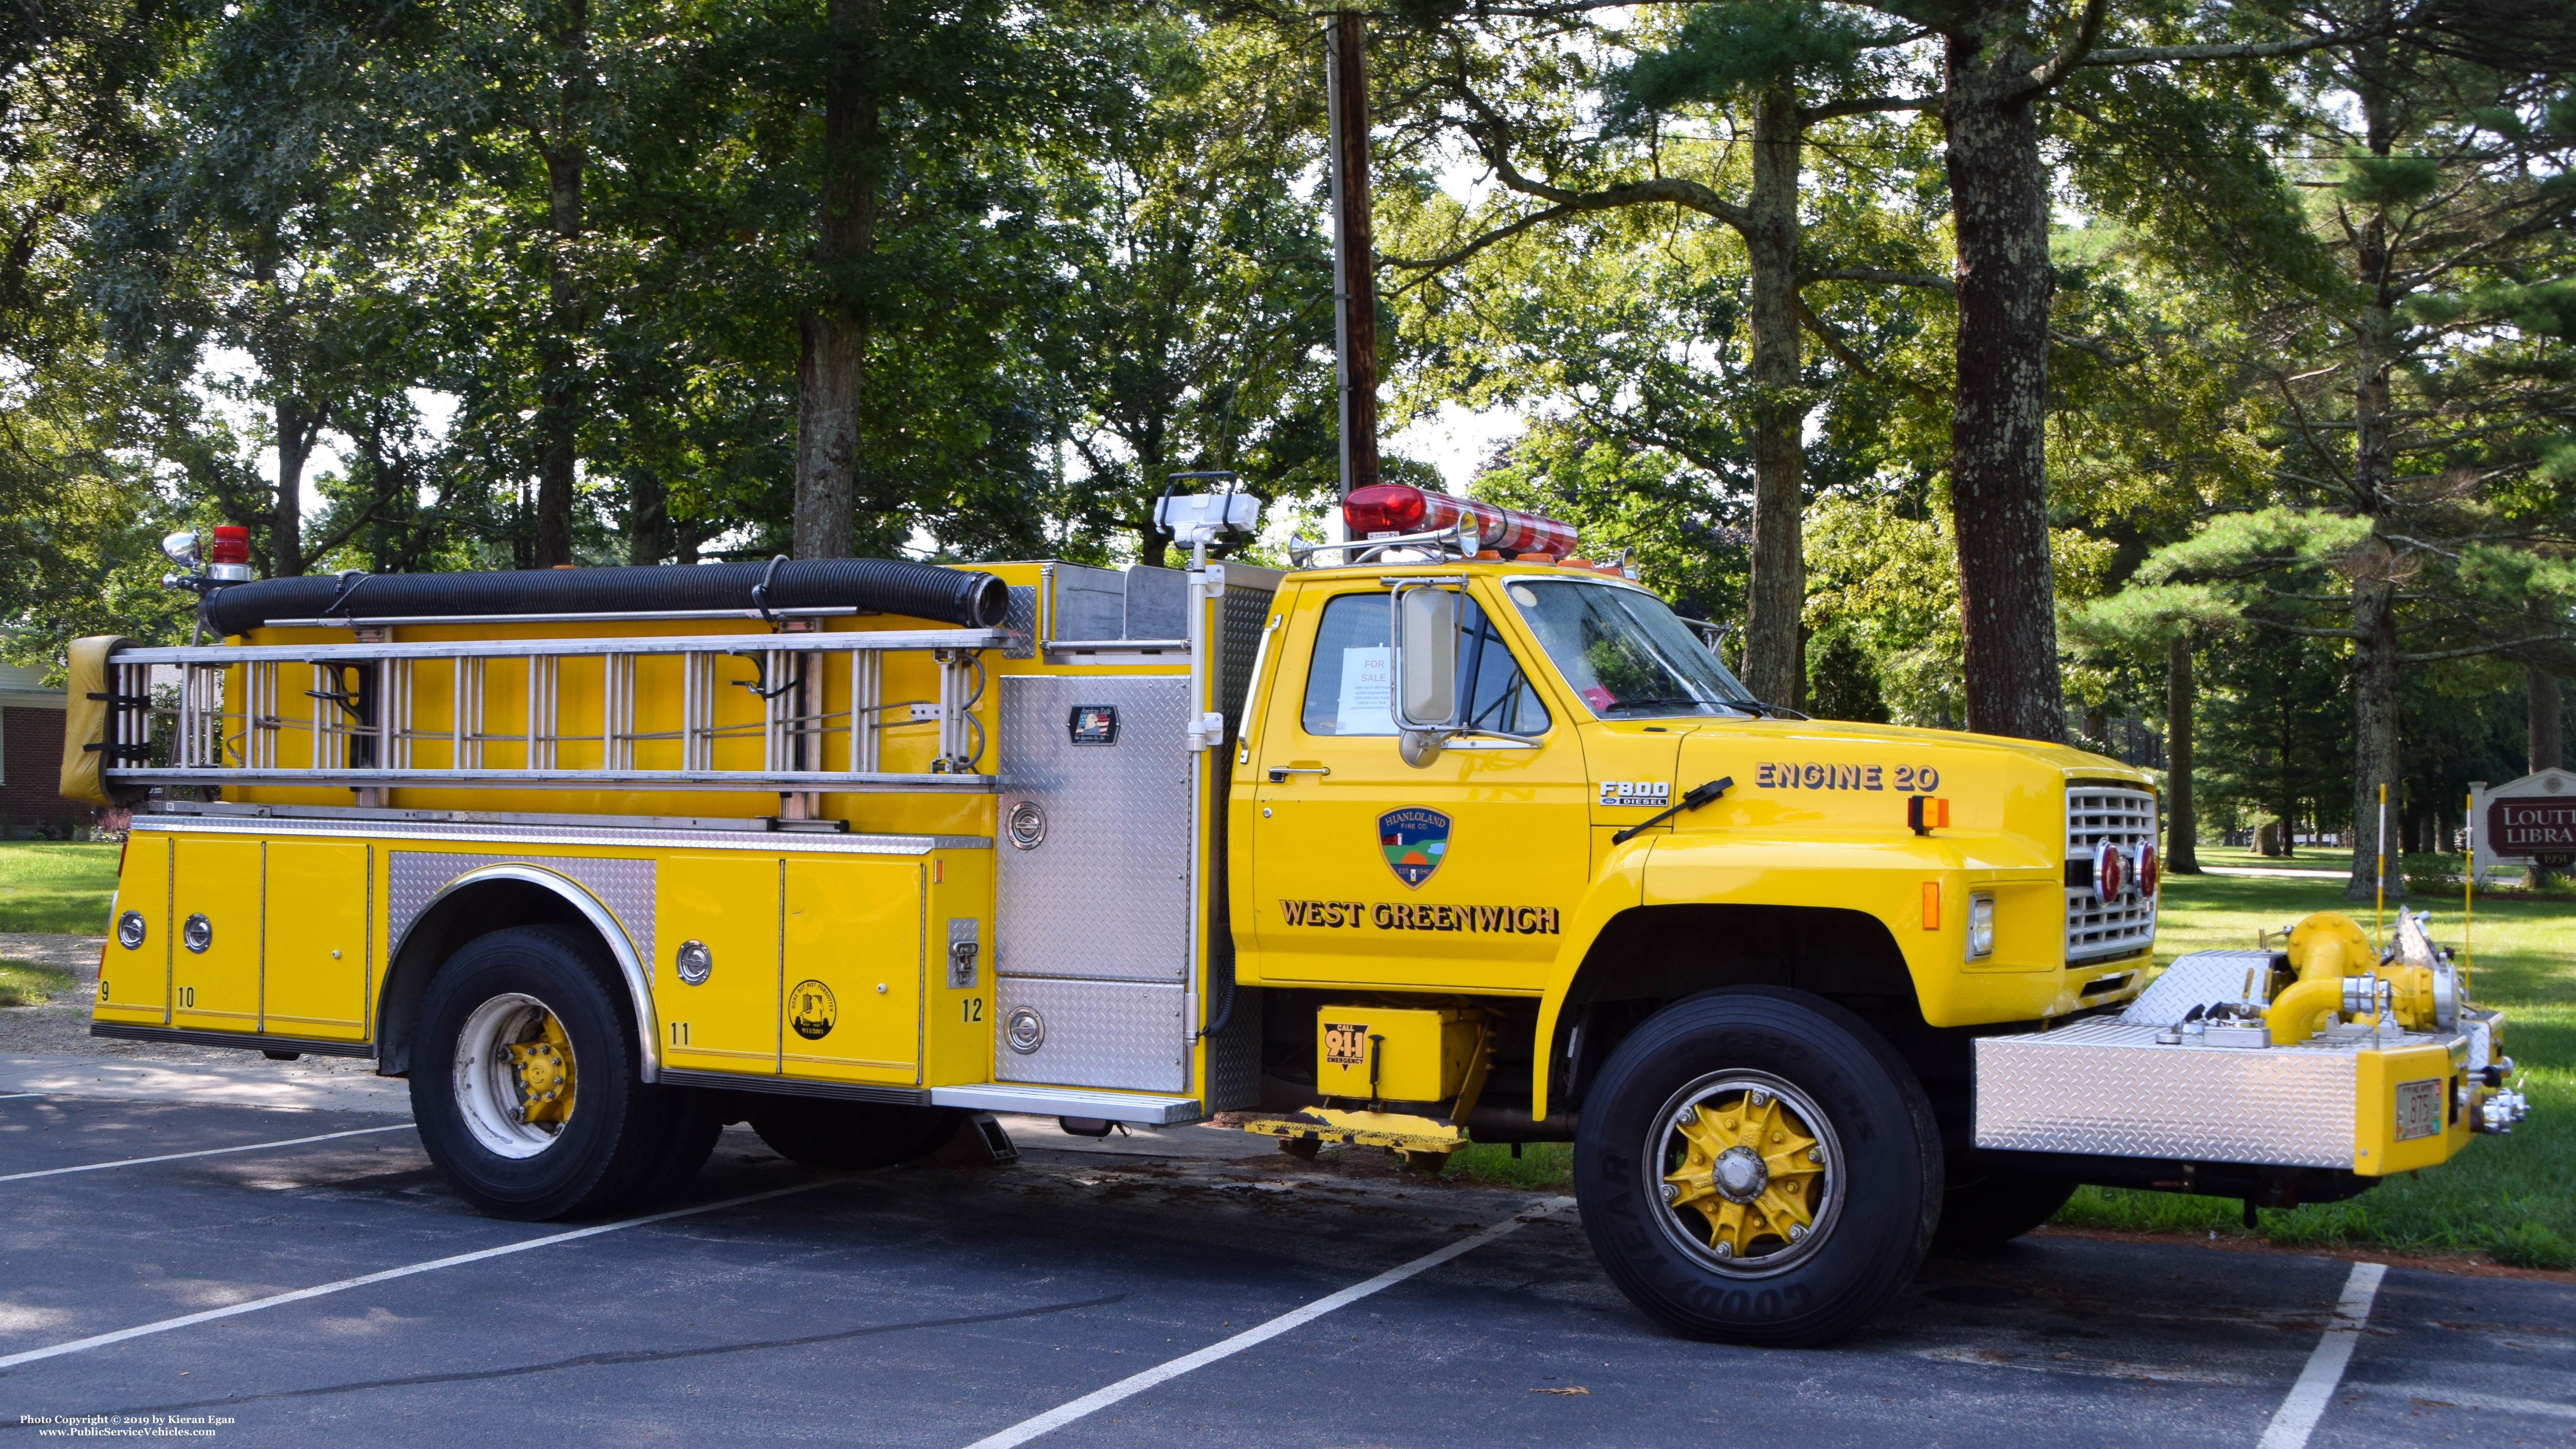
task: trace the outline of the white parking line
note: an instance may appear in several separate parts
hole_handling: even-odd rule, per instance
[[[2386,1272],[2386,1264],[2355,1263],[2348,1277],[2333,1316],[2295,1385],[2276,1412],[2261,1439],[2259,1449],[2303,1449],[2341,1380],[2371,1311],[2375,1295]]]
[[[389,1126],[366,1129],[355,1129],[298,1138],[52,1169],[0,1175],[0,1183],[208,1156],[290,1146],[382,1132],[413,1130],[413,1123],[406,1122]]]
[[[1569,1196],[1542,1200],[1520,1214],[1477,1233],[1194,1352],[1146,1370],[975,1442],[967,1449],[1012,1449],[1154,1386],[1240,1352],[1367,1297],[1511,1233],[1574,1202]]]
[[[829,1178],[707,1204],[650,1214],[395,1268],[0,1357],[0,1371],[31,1362],[66,1355],[396,1279],[477,1262],[639,1226],[734,1207],[827,1186],[843,1179]]]

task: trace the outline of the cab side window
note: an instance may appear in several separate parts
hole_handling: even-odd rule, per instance
[[[1302,708],[1302,726],[1307,734],[1393,736],[1397,731],[1391,715],[1392,655],[1388,596],[1378,592],[1345,594],[1328,601],[1319,626]],[[1470,728],[1515,735],[1538,735],[1550,728],[1550,715],[1495,627],[1472,597],[1461,598],[1460,685],[1468,704]]]

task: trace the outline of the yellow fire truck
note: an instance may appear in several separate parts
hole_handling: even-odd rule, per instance
[[[1704,636],[1616,569],[1580,561],[1562,524],[1405,487],[1353,493],[1346,543],[1298,546],[1289,572],[1210,559],[1256,520],[1239,493],[1165,500],[1186,569],[1027,563],[952,568],[873,560],[250,581],[239,532],[171,540],[214,643],[168,648],[89,638],[71,650],[65,794],[132,812],[92,1030],[103,1036],[361,1057],[408,1081],[422,1141],[464,1196],[490,1214],[535,1219],[607,1212],[685,1183],[732,1120],[799,1162],[843,1169],[919,1158],[980,1112],[1045,1113],[1081,1132],[1226,1119],[1298,1153],[1355,1142],[1431,1162],[1466,1142],[1572,1141],[1581,1218],[1608,1272],[1644,1311],[1679,1333],[1752,1343],[1818,1344],[1861,1324],[1907,1279],[1935,1237],[1990,1243],[2027,1231],[2085,1182],[2237,1195],[2253,1206],[2332,1200],[2448,1157],[2520,1115],[2498,1023],[2411,919],[2383,949],[2338,915],[2314,916],[2262,950],[2195,953],[2155,973],[2157,796],[2140,771],[2060,745],[1820,721],[1751,698]]]

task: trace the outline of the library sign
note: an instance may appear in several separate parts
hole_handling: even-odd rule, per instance
[[[2565,869],[2576,864],[2576,800],[2524,797],[2489,798],[2484,825],[2494,856],[2531,858],[2546,869]]]

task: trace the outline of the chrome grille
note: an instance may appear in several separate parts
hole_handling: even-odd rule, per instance
[[[2071,963],[2134,955],[2152,947],[2155,931],[2155,898],[2137,893],[2135,869],[2127,871],[2122,894],[2111,902],[2097,899],[2091,884],[2066,886],[2066,959]],[[2106,840],[2117,846],[2134,866],[2142,850],[2154,844],[2158,827],[2155,796],[2140,790],[2100,787],[2073,787],[2067,797],[2067,861],[2090,863],[2097,846]]]

